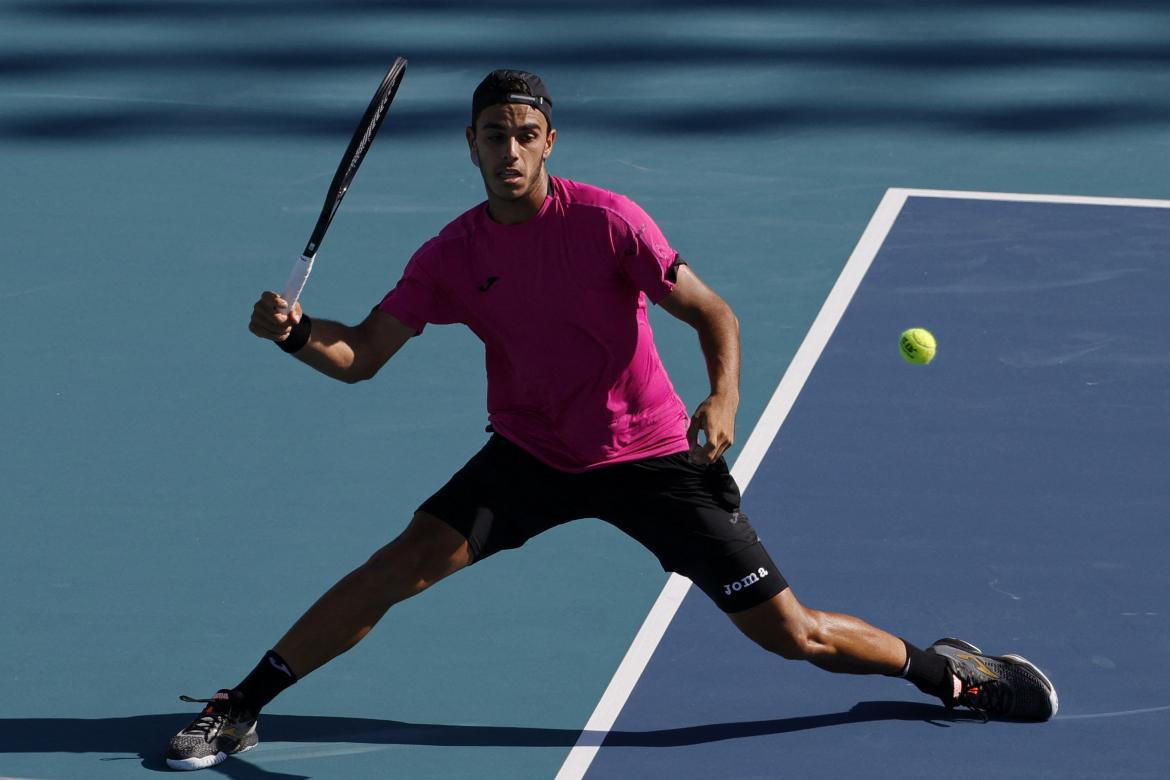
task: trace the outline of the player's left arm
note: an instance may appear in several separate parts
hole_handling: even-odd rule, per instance
[[[714,462],[734,443],[735,419],[739,401],[740,359],[739,323],[731,307],[686,265],[680,263],[675,267],[676,279],[674,289],[658,303],[673,316],[696,329],[707,366],[712,392],[697,408],[692,416],[687,435],[691,446],[690,453],[693,460],[707,463]],[[699,431],[705,433],[706,443],[699,442]]]

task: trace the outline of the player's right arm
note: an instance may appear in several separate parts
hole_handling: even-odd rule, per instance
[[[378,371],[416,332],[388,313],[375,308],[361,324],[350,326],[328,320],[313,318],[309,340],[293,354],[298,359],[324,374],[344,382],[353,383],[372,378]],[[286,303],[276,292],[263,292],[254,306],[248,329],[256,336],[279,343],[288,338],[294,325],[302,319],[300,302],[294,304],[292,312],[286,312]]]

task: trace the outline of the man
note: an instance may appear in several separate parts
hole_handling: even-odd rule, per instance
[[[465,323],[485,342],[491,436],[485,446],[416,512],[404,532],[322,596],[238,686],[218,692],[201,715],[171,741],[166,762],[176,770],[208,767],[257,744],[256,716],[279,692],[361,641],[390,607],[468,565],[575,518],[599,516],[646,546],[665,567],[690,577],[748,638],[785,658],[806,660],[831,672],[902,676],[949,707],[964,705],[994,716],[1044,720],[1057,711],[1057,695],[1039,669],[1018,656],[989,657],[967,642],[946,638],[923,650],[853,617],[810,609],[800,604],[740,510],[740,495],[722,456],[733,441],[739,378],[739,324],[729,306],[682,261],[650,218],[634,202],[609,192],[547,174],[545,164],[555,145],[551,96],[538,76],[519,71],[494,71],[474,91],[467,146],[485,184],[488,200],[459,217],[415,253],[396,286],[359,326],[311,319],[269,291],[255,304],[249,329],[324,374],[349,383],[369,379],[428,323]],[[656,353],[646,311],[647,298],[697,331],[712,391],[689,418]]]

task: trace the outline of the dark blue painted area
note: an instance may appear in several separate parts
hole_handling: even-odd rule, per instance
[[[1164,465],[1170,450],[1170,310],[1170,210],[922,198],[909,200],[745,495],[745,507],[800,598],[812,607],[853,613],[922,645],[944,635],[962,636],[992,652],[1021,652],[1047,671],[1062,695],[1060,716],[1050,724],[987,724],[946,714],[900,680],[835,676],[769,656],[742,638],[697,590],[690,593],[587,777],[622,778],[649,772],[683,778],[938,776],[987,777],[1159,777],[1170,755],[1164,737],[1170,724],[1170,684],[1160,672],[1170,654],[1170,577],[1163,562],[1170,538],[1165,521],[1170,502]],[[940,356],[928,367],[907,366],[896,354],[898,332],[916,324],[936,332]]]

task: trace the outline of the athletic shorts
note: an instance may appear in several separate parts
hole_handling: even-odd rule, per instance
[[[606,466],[582,473],[568,473],[550,467],[496,433],[479,452],[438,491],[418,508],[452,526],[468,540],[472,563],[502,550],[518,548],[531,538],[555,526],[580,518],[601,518],[636,540],[656,556],[664,570],[686,575],[725,612],[738,612],[765,602],[788,586],[746,517],[740,510],[740,492],[723,459],[709,465],[694,465],[684,453]]]

